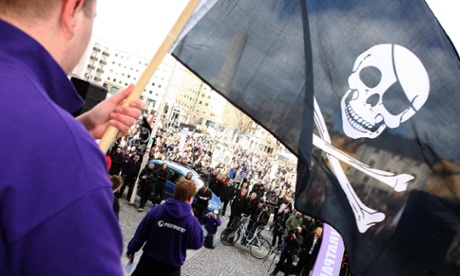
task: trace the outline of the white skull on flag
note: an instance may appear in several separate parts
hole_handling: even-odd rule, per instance
[[[343,129],[346,135],[353,139],[362,138],[374,139],[382,133],[386,127],[391,128],[396,128],[413,116],[425,103],[429,94],[429,80],[427,72],[420,60],[409,50],[399,45],[391,44],[381,44],[372,47],[363,53],[356,59],[352,73],[348,78],[349,89],[342,99],[341,104]]]

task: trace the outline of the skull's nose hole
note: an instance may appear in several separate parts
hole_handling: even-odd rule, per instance
[[[372,106],[372,107],[376,106],[379,101],[380,98],[379,94],[373,94],[375,95],[371,95],[366,101],[366,103]]]

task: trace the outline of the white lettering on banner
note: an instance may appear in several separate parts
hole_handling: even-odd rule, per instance
[[[332,276],[333,274],[332,275],[333,271],[333,268],[331,267],[324,267],[323,265],[322,270],[320,275],[323,276]]]
[[[339,234],[333,229],[331,229],[326,255],[324,261],[324,265],[322,266],[320,275],[323,276],[332,276],[334,272],[334,268],[335,260],[337,253],[339,241]]]
[[[161,227],[166,227],[180,232],[183,233],[187,230],[186,229],[179,226],[175,225],[174,224],[165,222],[160,220],[159,222],[158,220],[158,226]]]
[[[338,245],[339,239],[336,235],[335,237],[331,235],[330,240],[331,244]]]

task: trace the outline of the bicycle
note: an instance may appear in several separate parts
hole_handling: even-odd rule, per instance
[[[241,235],[245,241],[243,244],[250,249],[251,255],[258,259],[264,259],[270,254],[271,250],[271,245],[269,241],[265,237],[261,236],[261,232],[265,227],[262,225],[257,227],[254,233],[247,230],[245,225],[249,218],[243,214],[240,219],[236,224],[229,227],[223,230],[220,236],[221,243],[227,246],[233,246],[239,239]]]

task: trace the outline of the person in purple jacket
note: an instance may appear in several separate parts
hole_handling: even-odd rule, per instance
[[[206,240],[205,243],[205,247],[212,248],[213,250],[216,246],[216,238],[215,236],[217,232],[218,227],[221,225],[221,219],[220,219],[218,210],[214,210],[214,212],[210,212],[203,216],[202,221],[204,224],[203,233],[204,231],[204,236],[206,239],[209,235],[212,239],[212,244],[210,245],[206,245]]]
[[[203,233],[199,220],[193,215],[191,204],[196,193],[196,186],[194,182],[181,177],[178,181],[174,190],[172,198],[167,199],[165,203],[152,208],[139,225],[134,236],[128,244],[127,253],[127,257],[133,262],[135,253],[143,247],[143,253],[137,266],[132,276],[155,275],[160,275],[164,276],[181,274],[181,268],[186,258],[186,249],[198,249],[202,247],[204,239]]]
[[[0,144],[4,146],[5,157],[0,163],[0,275],[123,275],[120,263],[123,243],[120,226],[112,209],[113,195],[105,157],[95,141],[101,137],[109,124],[119,129],[122,133],[127,132],[140,115],[143,103],[138,100],[131,102],[129,107],[123,107],[119,104],[132,92],[132,86],[97,105],[89,111],[76,118],[70,114],[80,109],[84,102],[70,81],[68,76],[83,54],[88,44],[96,11],[96,0],[0,0]]]

